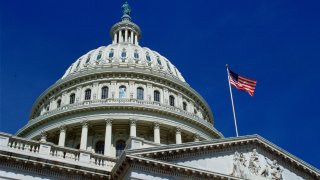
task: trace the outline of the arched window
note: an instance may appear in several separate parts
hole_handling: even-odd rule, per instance
[[[102,56],[102,54],[100,50],[96,60],[100,60]]]
[[[150,63],[151,59],[149,53],[146,53],[146,57],[147,61],[149,61]]]
[[[197,110],[195,108],[194,110],[194,114],[197,114]]]
[[[116,155],[117,157],[121,155],[121,154],[125,148],[126,144],[125,145],[125,141],[121,140],[118,140],[116,143]]]
[[[109,53],[109,58],[113,58],[114,54],[114,50],[112,48]]]
[[[69,104],[74,104],[75,100],[75,94],[73,92],[70,96],[70,99]]]
[[[138,87],[137,90],[137,99],[142,100],[144,99],[144,89],[140,87]]]
[[[124,86],[120,86],[119,89],[119,98],[126,98],[126,87]]]
[[[101,99],[107,99],[108,97],[108,87],[105,86],[101,88]]]
[[[170,95],[169,98],[170,107],[171,106],[175,106],[175,100],[174,96]]]
[[[91,89],[87,89],[85,92],[85,100],[90,100],[91,98]]]
[[[91,54],[89,54],[86,61],[86,64],[89,63],[91,56]]]
[[[156,90],[155,92],[154,90],[154,101],[159,102],[160,102],[160,92]]]
[[[76,67],[77,68],[80,66],[81,60],[80,58],[79,60]]]
[[[137,59],[139,58],[139,55],[137,50],[135,50],[134,54],[134,58]]]
[[[167,67],[170,72],[171,70],[171,68],[168,62],[167,63]]]
[[[104,154],[104,143],[105,145],[104,141],[98,141],[96,144],[95,149],[95,153],[102,154]]]
[[[50,110],[50,106],[48,105],[45,106],[46,111],[49,111]]]
[[[61,106],[61,100],[60,98],[57,102],[57,108],[60,108]]]
[[[183,110],[185,110],[186,112],[187,108],[187,103],[185,102],[183,102]]]
[[[121,55],[122,58],[125,58],[126,56],[126,51],[127,50],[123,49]]]
[[[157,57],[157,63],[160,65],[162,65],[161,61],[159,57]]]

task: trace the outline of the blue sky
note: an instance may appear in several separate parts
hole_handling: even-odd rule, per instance
[[[210,105],[214,114],[215,127],[227,137],[235,136],[232,113],[225,66],[228,63],[233,71],[258,80],[255,96],[251,98],[247,93],[233,89],[238,125],[240,135],[258,134],[314,166],[320,168],[319,142],[320,136],[319,95],[320,25],[320,1],[281,0],[267,1],[232,0],[222,1],[203,0],[191,1],[181,1],[163,0],[159,1],[141,0],[130,0],[133,21],[142,28],[142,38],[139,44],[159,52],[177,66],[189,84],[201,94]],[[68,67],[80,56],[93,49],[110,43],[109,30],[112,25],[120,20],[122,1],[99,0],[95,1],[80,1],[43,0],[23,1],[0,1],[0,58],[1,62],[0,115],[0,131],[14,133],[27,123],[32,104],[41,93],[60,78]]]

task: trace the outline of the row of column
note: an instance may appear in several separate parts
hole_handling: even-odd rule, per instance
[[[112,142],[112,119],[105,119],[106,124],[105,129],[105,138],[104,155],[108,156],[112,156],[112,148],[111,150]],[[88,127],[88,121],[83,121],[81,122],[82,128],[80,144],[80,148],[81,150],[85,150],[87,149]],[[67,130],[66,126],[60,126],[60,131],[58,145],[63,147],[64,145],[65,147],[66,131]],[[160,144],[160,123],[156,122],[152,125],[154,125],[153,130],[154,128],[154,142]],[[133,119],[130,119],[130,136],[132,137],[136,137],[137,135],[136,124],[137,120]],[[178,127],[177,127],[175,132],[175,136],[176,144],[181,144],[182,142],[182,138],[181,133],[182,129]],[[46,137],[47,133],[43,132],[41,134],[41,140],[42,142],[46,142]],[[195,142],[199,141],[199,135],[196,134],[194,137]]]
[[[125,34],[124,35],[122,34],[123,30],[119,30],[118,32],[114,33],[113,42],[113,44],[125,42],[134,44],[138,45],[138,35],[132,31],[127,29],[125,29],[124,32]]]

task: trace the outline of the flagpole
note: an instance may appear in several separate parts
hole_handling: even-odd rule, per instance
[[[236,133],[236,137],[238,137],[238,133],[237,124],[235,112],[233,98],[232,90],[230,82],[230,78],[228,64],[226,64],[227,70],[228,79],[230,94],[232,104],[232,108],[233,112],[234,122]]]

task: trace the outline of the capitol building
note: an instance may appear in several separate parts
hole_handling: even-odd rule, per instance
[[[141,30],[131,19],[131,8],[126,1],[122,7],[123,15],[120,21],[112,26],[110,32],[112,44],[96,48],[81,56],[71,64],[62,77],[39,96],[33,105],[28,123],[15,134],[0,133],[0,179],[126,179],[152,179],[161,180],[184,179],[240,179],[307,180],[320,179],[320,171],[258,135],[254,135],[226,138],[215,127],[215,121],[211,110],[206,100],[186,82],[182,74],[170,60],[157,52],[146,47],[140,46]]]

